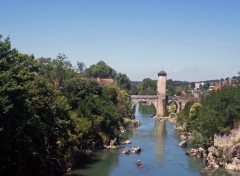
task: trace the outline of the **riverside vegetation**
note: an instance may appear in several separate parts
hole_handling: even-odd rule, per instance
[[[231,139],[232,133],[237,132],[240,124],[240,88],[237,84],[234,87],[230,86],[225,87],[220,90],[211,92],[209,95],[199,100],[188,102],[183,110],[178,114],[177,123],[183,126],[183,131],[180,132],[182,138],[186,138],[189,146],[198,149],[191,149],[186,153],[190,155],[195,155],[206,158],[207,167],[202,170],[206,171],[214,169],[218,169],[220,167],[227,169],[234,170],[239,170],[240,158],[239,141],[240,139]],[[221,139],[221,136],[225,136],[227,135],[229,136],[222,139],[235,140],[231,141],[232,145],[228,145],[226,140],[218,140],[222,142],[217,144],[217,137]],[[239,136],[239,134],[234,134],[234,136]]]
[[[59,54],[56,59],[46,58],[35,59],[33,55],[23,54],[16,50],[11,48],[11,43],[9,38],[3,39],[0,34],[0,136],[1,142],[0,149],[1,153],[0,162],[0,175],[62,175],[70,168],[75,167],[76,161],[80,162],[88,154],[93,150],[102,148],[104,144],[109,144],[110,140],[118,138],[120,133],[119,126],[123,121],[124,117],[132,117],[133,112],[128,98],[128,92],[131,91],[131,82],[125,74],[118,73],[102,61],[94,65],[89,68],[85,68],[83,63],[78,62],[78,68],[75,70],[64,54]],[[116,82],[105,87],[101,87],[94,81],[82,79],[82,76],[112,78]]]

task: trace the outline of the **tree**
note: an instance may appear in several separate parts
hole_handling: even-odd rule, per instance
[[[178,122],[187,123],[187,129],[191,132],[195,131],[196,133],[200,133],[202,137],[204,136],[204,140],[201,140],[207,145],[210,143],[209,139],[213,138],[215,133],[226,133],[231,129],[235,127],[239,126],[240,120],[240,91],[240,87],[232,87],[228,86],[230,87],[225,87],[217,91],[212,91],[211,94],[202,99],[201,102],[196,102],[190,106],[191,105],[187,103],[183,110],[178,114]]]
[[[77,61],[77,72],[81,74],[83,74],[84,71],[86,67],[85,63]]]
[[[167,95],[172,96],[176,94],[176,86],[173,80],[171,79],[167,80],[167,84],[166,82],[167,86]]]
[[[200,103],[197,102],[195,103],[191,106],[189,114],[189,118],[194,119],[198,118],[200,109],[202,106]]]
[[[2,41],[2,36],[0,36],[0,130],[0,136],[1,142],[0,149],[2,152],[0,160],[0,164],[1,166],[0,171],[1,175],[12,174],[16,174],[16,170],[20,168],[18,165],[23,165],[21,163],[23,159],[19,153],[19,143],[16,135],[19,134],[19,131],[23,125],[23,119],[25,119],[24,100],[26,96],[26,89],[24,89],[25,82],[32,79],[34,74],[30,71],[30,67],[27,66],[29,62],[25,56],[19,54],[17,50],[11,49],[11,45],[9,37]]]
[[[239,85],[240,83],[240,72],[238,72],[238,77],[237,77]]]
[[[66,97],[68,97],[69,102],[70,100],[71,106],[75,109],[79,108],[78,107],[78,102],[85,99],[87,97],[91,95],[97,95],[101,96],[102,94],[102,89],[95,81],[87,80],[82,80],[81,77],[77,76],[73,77],[73,78],[66,80],[64,88],[62,89]]]
[[[118,73],[116,76],[116,81],[118,86],[122,89],[123,89],[128,92],[131,90],[132,84],[130,80],[127,76],[128,75],[124,74]]]
[[[133,113],[132,110],[131,104],[128,100],[128,95],[126,91],[124,90],[120,90],[119,89],[117,98],[118,102],[117,105],[117,109],[119,113],[121,118],[126,117],[131,117]]]
[[[114,69],[110,67],[103,61],[100,61],[96,64],[92,65],[88,68],[85,70],[84,75],[89,77],[100,78],[115,78],[115,77],[117,73]]]
[[[139,86],[139,94],[142,95],[156,95],[157,93],[157,80],[153,80],[149,78],[146,78],[141,81],[143,82],[140,82],[138,86]]]
[[[68,118],[68,114],[69,106],[65,97],[58,91],[54,85],[48,82],[43,77],[37,77],[37,64],[31,56],[26,55],[19,53],[16,49],[11,49],[11,45],[8,37],[5,41],[0,40],[0,117],[0,136],[2,144],[0,147],[2,154],[0,161],[0,173],[4,175],[30,175],[34,173],[36,175],[49,175],[55,167],[60,166],[61,161],[69,147],[65,146],[66,142],[63,142],[64,145],[58,146],[57,142],[58,140],[67,141],[68,135],[68,126],[70,122]]]
[[[64,85],[64,81],[71,77],[73,73],[72,66],[70,62],[68,61],[66,56],[64,55],[66,54],[59,54],[56,59],[55,58],[52,62],[53,66],[53,70],[52,73],[53,79],[57,85],[61,87],[62,86]]]
[[[177,121],[178,123],[183,124],[187,122],[189,115],[190,109],[194,103],[194,101],[190,101],[188,102],[187,102],[183,109],[184,110],[182,110],[176,115],[178,116]]]
[[[66,56],[64,55],[66,54],[58,54],[57,58],[56,59],[46,58],[42,58],[38,59],[39,65],[39,75],[41,75],[45,77],[49,81],[53,83],[60,88],[64,87],[65,81],[71,78],[77,74],[75,73],[74,72],[74,71],[70,62],[71,61],[68,61]]]
[[[1,140],[0,175],[51,175],[62,170],[61,175],[66,169],[67,160],[71,157],[79,156],[79,153],[84,154],[86,151],[95,147],[103,147],[103,144],[107,144],[109,140],[119,136],[119,123],[123,118],[132,114],[132,109],[128,97],[127,91],[121,89],[115,84],[102,88],[94,81],[82,80],[81,76],[74,70],[64,54],[59,54],[56,59],[46,58],[42,58],[35,60],[33,56],[19,53],[16,49],[12,49],[9,37],[3,40],[0,34],[0,138]],[[96,75],[107,75],[111,77],[116,77],[116,71],[109,67],[104,62],[100,62],[92,69]],[[120,77],[122,88],[128,88],[129,80],[123,73]]]

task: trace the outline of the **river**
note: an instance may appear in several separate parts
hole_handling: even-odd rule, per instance
[[[201,159],[186,156],[186,150],[181,148],[178,146],[179,140],[175,132],[173,125],[167,122],[157,122],[150,116],[155,113],[154,110],[156,110],[149,107],[137,104],[135,110],[135,117],[142,122],[141,126],[132,130],[125,134],[124,138],[132,140],[132,144],[128,144],[123,149],[108,151],[100,151],[95,153],[90,161],[80,168],[72,171],[71,175],[92,176],[133,176],[137,175],[146,176],[169,175],[193,176],[206,175],[201,173],[201,169],[204,165],[204,161]],[[126,149],[130,149],[132,145],[141,146],[142,150],[140,154],[136,154],[132,153],[128,155],[125,155],[120,152]],[[135,164],[136,160],[141,160],[144,165],[142,168],[138,168]],[[231,175],[221,171],[216,173],[216,172],[211,175]]]

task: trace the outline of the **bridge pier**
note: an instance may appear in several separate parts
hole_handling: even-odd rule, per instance
[[[157,109],[157,117],[163,117],[167,116],[167,111],[166,106],[167,108],[167,102],[165,97],[158,97],[157,102],[158,102],[157,107],[156,111]]]

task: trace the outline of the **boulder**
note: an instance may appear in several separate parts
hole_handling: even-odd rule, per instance
[[[130,150],[129,149],[127,150],[122,151],[122,154],[130,154]]]
[[[206,155],[207,155],[205,150],[204,149],[200,147],[201,148],[195,148],[197,149],[193,148],[189,149],[186,153],[187,155],[199,157],[199,158],[202,157],[206,157]]]
[[[186,141],[184,140],[180,142],[179,145],[181,147],[186,147],[187,145]]]
[[[143,167],[144,166],[142,162],[139,160],[136,162],[136,166],[139,167]]]
[[[132,147],[132,152],[135,153],[140,153],[141,151],[141,147]]]
[[[196,156],[196,150],[197,149],[191,148],[186,152],[187,155],[192,156]]]
[[[240,161],[236,156],[233,160],[232,164],[235,165],[239,165],[240,163]]]
[[[110,140],[110,146],[118,145],[119,143],[116,137],[114,140]]]
[[[208,152],[215,153],[213,152],[217,149],[213,146],[212,146],[208,148]]]
[[[140,127],[141,123],[139,120],[134,120],[132,121],[134,125],[134,126],[138,127],[139,125]]]
[[[238,157],[234,157],[233,160],[233,162],[231,163],[225,164],[225,169],[229,170],[233,170],[238,171],[240,170],[240,159]]]
[[[236,164],[228,163],[230,164],[226,164],[225,167],[226,170],[232,170],[239,171],[240,170],[240,166],[238,165],[234,165]]]
[[[238,145],[235,145],[232,147],[231,148],[227,154],[228,157],[233,158],[239,156],[240,156],[240,144],[236,144]]]
[[[126,140],[125,142],[124,140],[124,144],[131,144],[131,141],[130,140]]]
[[[213,152],[209,152],[207,156],[207,160],[210,161],[214,159],[214,157],[212,153]]]
[[[213,161],[209,163],[209,166],[214,169],[218,169],[219,167],[219,165],[215,162],[217,161]]]

